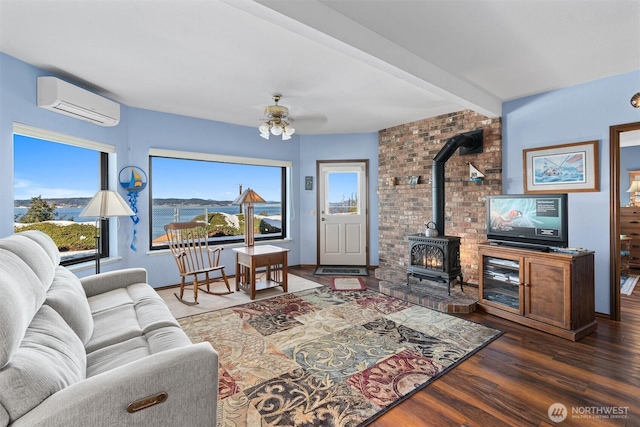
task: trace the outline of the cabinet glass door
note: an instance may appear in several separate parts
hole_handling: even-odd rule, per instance
[[[520,270],[520,265],[518,261],[494,257],[486,256],[483,259],[483,280],[482,299],[501,308],[518,313],[521,313]]]

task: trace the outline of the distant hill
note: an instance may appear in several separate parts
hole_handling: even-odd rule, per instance
[[[217,200],[196,198],[185,199],[175,198],[158,198],[153,200],[153,206],[228,206],[232,204],[232,200],[221,201]],[[91,199],[90,197],[79,198],[44,198],[43,200],[49,203],[53,203],[58,207],[85,207]],[[14,207],[18,207],[23,206],[28,208],[31,204],[31,199],[14,200]],[[269,203],[278,203],[276,202],[266,202]]]
[[[56,205],[56,207],[82,207],[86,206],[91,199],[90,197],[80,197],[76,198],[59,198],[41,199],[51,204],[52,203]],[[31,199],[14,200],[14,207],[18,207],[22,206],[29,207],[31,204]]]
[[[208,199],[192,198],[188,199],[172,198],[157,198],[153,200],[153,205],[156,206],[216,206],[222,206],[231,205],[232,201],[221,201]]]

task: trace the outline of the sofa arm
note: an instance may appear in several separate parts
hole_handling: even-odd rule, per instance
[[[88,298],[89,297],[116,289],[123,288],[136,283],[147,283],[147,271],[143,268],[130,268],[91,275],[80,279]]]
[[[218,355],[208,342],[204,342],[158,353],[84,380],[54,394],[15,422],[11,427],[26,426],[50,427],[89,426],[215,426],[217,418],[218,373]],[[162,392],[168,393],[165,401],[133,413],[126,411],[129,404]]]

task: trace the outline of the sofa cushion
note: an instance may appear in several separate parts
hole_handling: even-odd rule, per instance
[[[179,327],[178,323],[172,315],[164,302],[154,289],[147,284],[137,283],[126,287],[110,291],[88,298],[89,304],[94,320],[94,332],[89,342],[85,345],[87,353],[91,353],[103,347],[110,346],[142,335],[159,328],[170,327]]]
[[[149,348],[147,341],[143,336],[138,336],[115,344],[98,349],[91,353],[87,353],[87,376],[88,378],[101,373],[109,371],[124,364],[132,362],[143,358],[151,354]]]
[[[139,324],[133,304],[126,304],[114,307],[108,310],[103,310],[93,315],[94,319],[94,332],[89,342],[85,344],[86,352],[90,353],[98,349],[119,343],[137,337],[142,336],[143,332]]]
[[[72,273],[62,266],[58,266],[51,286],[47,292],[45,303],[57,311],[66,322],[71,327],[85,345],[89,340],[93,334],[94,323],[89,304],[85,293],[79,279]]]
[[[41,282],[32,269],[17,255],[5,249],[0,249],[0,368],[4,367],[18,349],[29,325],[45,299],[45,291]]]
[[[59,265],[61,257],[59,250],[56,244],[50,236],[43,232],[38,230],[27,230],[18,234],[30,239],[42,247],[50,258],[52,263],[54,267]]]
[[[126,363],[130,363],[156,353],[175,348],[184,347],[192,345],[191,341],[180,327],[169,326],[153,330],[143,336],[137,337],[105,347],[98,349],[91,353],[87,353],[87,378],[116,368]]]
[[[79,338],[58,313],[50,307],[44,305],[36,314],[28,328],[20,346],[6,366],[0,370],[0,384],[4,385],[0,390],[0,401],[13,421],[22,416],[54,393],[84,379],[86,374],[86,356],[83,345]]]
[[[179,323],[175,319],[169,310],[166,304],[156,291],[147,284],[140,283],[127,286],[127,292],[133,301],[140,326],[145,334],[152,330],[169,326],[179,327]]]
[[[13,235],[0,240],[0,248],[5,249],[13,253],[22,259],[36,275],[42,284],[44,290],[47,290],[53,280],[55,268],[56,267],[47,253],[39,244],[25,236],[18,234]]]
[[[93,296],[88,298],[91,312],[94,316],[99,313],[127,305],[133,306],[134,302],[133,300],[125,288],[119,288],[114,290]]]
[[[149,346],[150,353],[153,354],[170,349],[188,346],[192,344],[185,332],[179,327],[165,327],[156,329],[145,335]]]

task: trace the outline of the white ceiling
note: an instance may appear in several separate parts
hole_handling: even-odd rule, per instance
[[[492,117],[499,116],[504,101],[640,69],[640,0],[557,1],[513,0],[422,1],[268,0],[0,0],[0,51],[61,76],[129,106],[249,126],[258,126],[273,94],[281,93],[299,134],[370,132],[467,108]],[[629,97],[640,90],[632,87]]]

